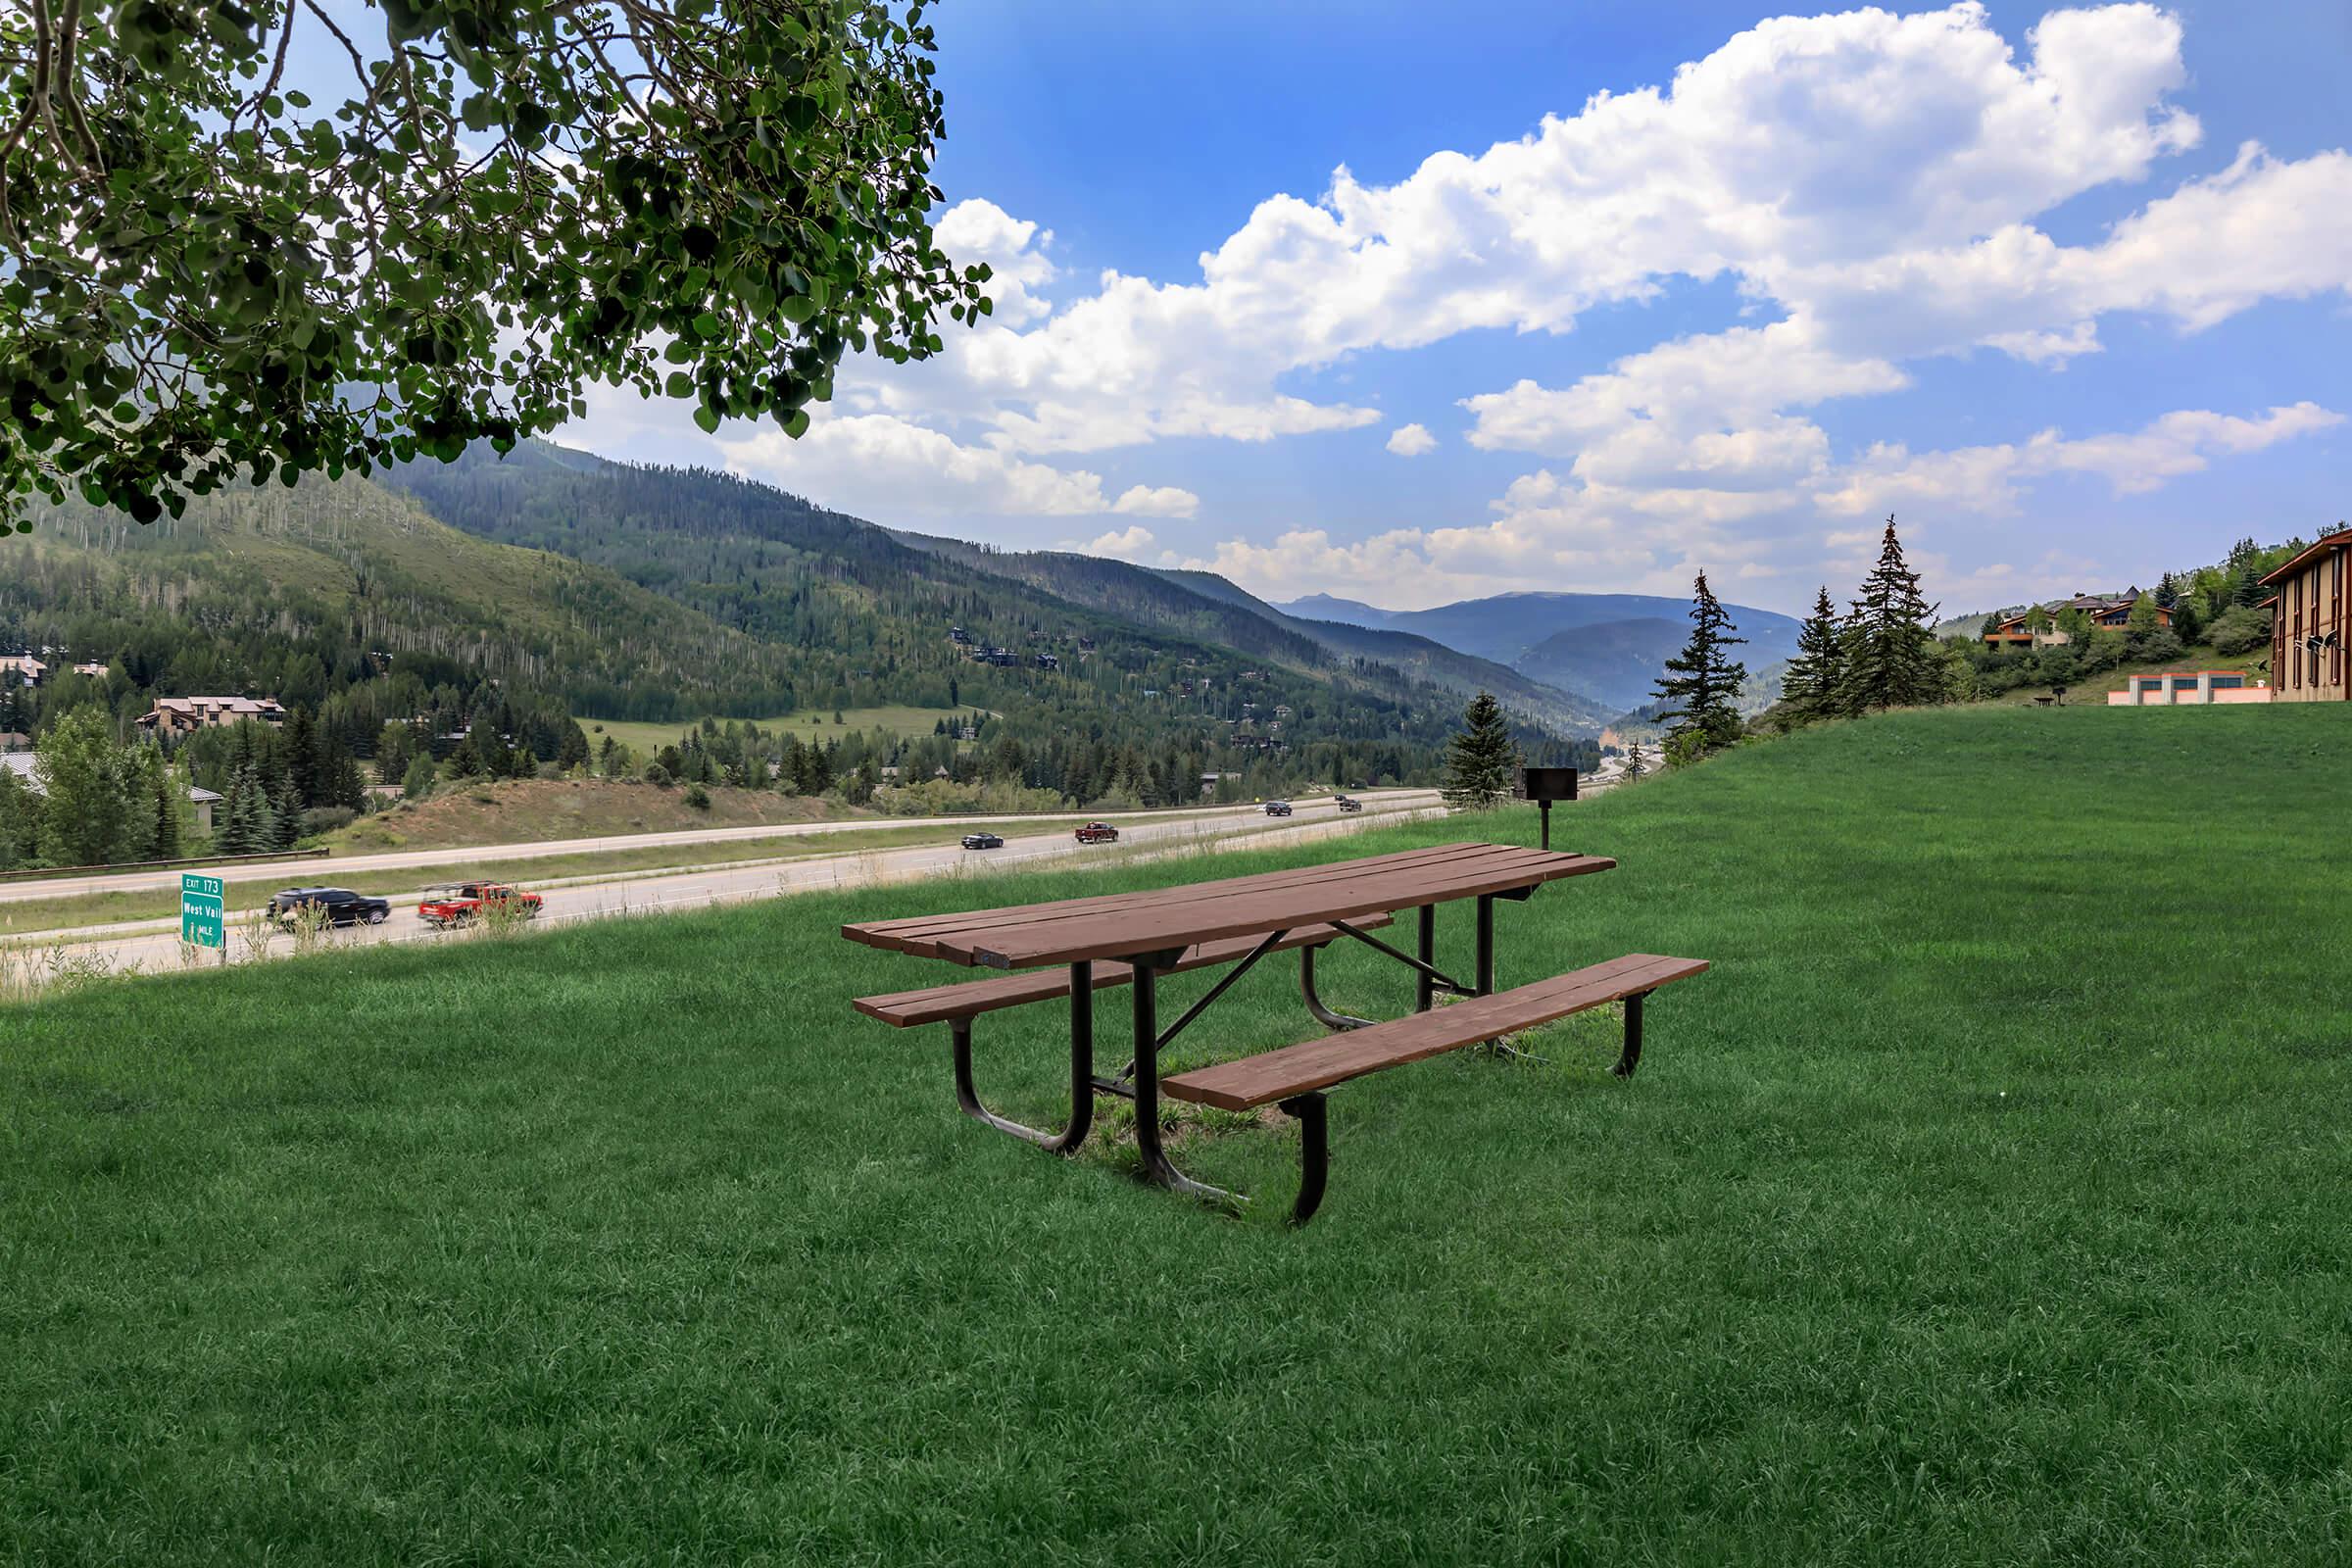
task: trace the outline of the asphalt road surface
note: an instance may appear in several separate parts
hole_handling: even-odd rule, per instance
[[[969,852],[953,843],[816,855],[789,860],[581,880],[543,887],[540,925],[631,914],[644,915],[808,891],[956,875],[969,868],[1117,858],[1307,841],[1435,813],[1443,809],[1435,791],[1393,791],[1364,796],[1366,811],[1343,815],[1327,802],[1300,802],[1293,818],[1268,820],[1258,808],[1225,809],[1180,819],[1129,820],[1140,813],[1105,813],[1102,820],[1123,820],[1120,842],[1114,846],[1079,846],[1066,823],[1008,838],[1002,849]],[[181,966],[176,924],[150,921],[27,937],[27,941],[115,970],[170,971]],[[413,895],[394,899],[391,918],[381,926],[343,928],[325,938],[338,946],[400,942],[467,940],[467,933],[441,932],[420,922]],[[279,880],[331,881],[332,872],[362,864],[354,859],[237,868],[264,871]],[[249,915],[231,917],[227,960],[238,963],[256,956],[247,935]],[[643,835],[634,841],[710,842],[706,836]],[[278,935],[269,951],[282,956],[292,949],[291,936]],[[418,863],[399,857],[370,857],[403,865]],[[479,849],[463,852],[470,859],[491,854]],[[616,840],[591,840],[592,847],[611,847]],[[773,828],[743,836],[775,837]],[[219,955],[206,954],[205,964],[219,963]]]
[[[355,872],[473,864],[655,847],[821,837],[831,834],[909,827],[947,828],[953,820],[931,817],[860,818],[827,822],[679,830],[590,838],[390,852],[370,855],[188,867],[237,883],[270,882],[281,885],[331,885]],[[183,867],[163,871],[117,872],[0,883],[0,904],[108,892],[164,890],[177,892]],[[1065,826],[1088,820],[1143,824],[1170,814],[1162,810],[1091,814],[1078,811],[1038,817],[1039,823]],[[1370,810],[1436,802],[1438,792],[1427,790],[1386,790],[1360,794]],[[1233,818],[1263,823],[1261,806],[1201,807],[1200,820]],[[1296,803],[1300,817],[1337,814],[1328,797]]]

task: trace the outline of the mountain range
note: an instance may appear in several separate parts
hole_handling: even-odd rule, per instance
[[[1467,697],[1484,689],[1500,699],[1531,750],[1558,757],[1641,704],[1687,628],[1679,601],[1629,595],[1518,594],[1409,612],[1320,596],[1277,606],[1219,576],[1057,552],[1018,552],[890,529],[729,473],[627,465],[535,441],[501,459],[485,448],[341,481],[221,492],[152,527],[77,503],[47,512],[0,583],[0,643],[70,647],[115,660],[118,708],[142,712],[144,696],[252,690],[318,707],[360,742],[429,694],[442,710],[494,690],[521,693],[588,717],[674,720],[893,706],[994,710],[1015,735],[1111,735],[1177,767],[1247,767],[1267,780],[1428,775]],[[1793,620],[1735,606],[1756,667],[1793,643]]]
[[[1393,611],[1318,593],[1272,607],[1297,617],[1414,635],[1515,671],[1530,682],[1576,693],[1621,713],[1648,703],[1665,661],[1679,652],[1690,636],[1689,602],[1654,595],[1517,592],[1414,611]],[[1795,655],[1799,620],[1753,607],[1725,605],[1747,647],[1734,651],[1753,675],[1763,675]]]

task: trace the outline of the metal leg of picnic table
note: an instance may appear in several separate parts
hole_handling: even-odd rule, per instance
[[[1314,1214],[1324,1196],[1329,1166],[1326,1098],[1319,1090],[1279,1102],[1280,1108],[1299,1123],[1301,1142],[1301,1183],[1293,1207],[1291,1224],[1302,1227]]]
[[[1435,965],[1435,923],[1436,907],[1434,904],[1421,906],[1417,910],[1418,932],[1417,956],[1424,968],[1417,976],[1415,1011],[1425,1013],[1434,1005],[1435,984],[1428,967]]]
[[[1495,984],[1494,935],[1494,898],[1490,895],[1481,895],[1476,898],[1476,969],[1474,995],[1484,997],[1494,994]]]
[[[1307,1009],[1316,1020],[1336,1032],[1371,1026],[1372,1020],[1336,1012],[1328,1008],[1320,999],[1315,980],[1315,963],[1320,945],[1300,949],[1300,987]]]
[[[1171,1191],[1238,1210],[1247,1200],[1236,1194],[1187,1178],[1172,1165],[1162,1146],[1159,1121],[1158,1034],[1156,1023],[1156,970],[1139,956],[1133,965],[1132,981],[1135,1062],[1134,1095],[1137,1145],[1146,1175]]]
[[[1093,1050],[1093,986],[1091,962],[1080,961],[1071,965],[1071,1118],[1061,1133],[1048,1133],[995,1114],[986,1108],[977,1096],[973,1080],[970,1018],[951,1021],[956,1092],[959,1106],[970,1116],[998,1130],[1039,1145],[1050,1152],[1067,1154],[1081,1146],[1090,1131],[1094,1109]]]
[[[1630,1079],[1638,1068],[1642,1043],[1643,1002],[1647,993],[1640,993],[1624,999],[1624,1042],[1620,1060],[1611,1071],[1617,1076]]]

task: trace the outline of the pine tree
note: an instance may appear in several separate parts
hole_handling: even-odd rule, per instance
[[[1907,567],[1891,514],[1884,535],[1881,558],[1864,581],[1842,633],[1844,674],[1839,707],[1847,712],[1930,705],[1944,700],[1941,671],[1929,626],[1937,607],[1929,604],[1919,590],[1919,575]]]
[[[2173,573],[2166,569],[2162,574],[2154,594],[2155,603],[2160,609],[2173,610],[2178,605],[2180,596],[2179,588]]]
[[[1644,776],[1649,770],[1641,743],[1637,741],[1630,746],[1626,754],[1623,775],[1624,780],[1629,782]]]
[[[265,853],[274,847],[276,823],[254,768],[249,763],[234,770],[219,819],[214,848],[221,855],[241,855]]]
[[[1654,687],[1661,707],[1658,717],[1669,724],[1669,745],[1689,735],[1696,748],[1709,749],[1735,744],[1743,727],[1736,706],[1745,677],[1744,665],[1730,661],[1728,650],[1746,641],[1731,633],[1736,629],[1701,571],[1695,578],[1691,635],[1682,654],[1665,662],[1666,673]]]
[[[152,857],[157,859],[175,859],[181,857],[182,851],[176,783],[168,769],[158,775],[156,790]]]
[[[1500,706],[1491,694],[1481,691],[1468,706],[1463,716],[1464,729],[1449,740],[1442,794],[1448,805],[1457,808],[1488,809],[1498,806],[1509,794],[1516,754]]]
[[[1797,656],[1789,662],[1783,679],[1783,701],[1791,714],[1801,721],[1811,721],[1838,715],[1843,685],[1843,648],[1837,614],[1825,585],[1819,589],[1814,610],[1799,627]]]
[[[303,801],[289,780],[279,786],[270,802],[274,839],[266,847],[280,852],[295,849],[302,835]]]

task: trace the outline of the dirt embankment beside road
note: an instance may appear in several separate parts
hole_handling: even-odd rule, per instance
[[[785,826],[867,815],[821,802],[769,792],[709,786],[705,808],[687,805],[685,787],[658,787],[631,780],[513,780],[446,785],[424,803],[402,803],[337,832],[326,841],[338,855],[377,854],[390,851],[517,843],[717,827]]]

